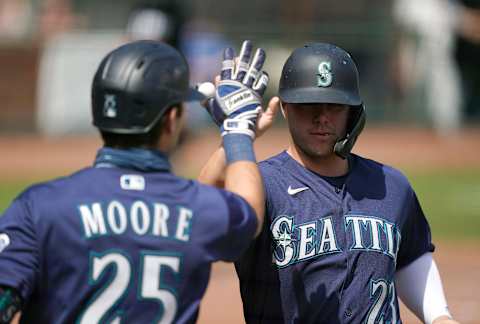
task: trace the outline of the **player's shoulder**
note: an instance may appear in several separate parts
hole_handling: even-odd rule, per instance
[[[358,155],[352,154],[357,171],[358,170],[367,174],[380,174],[384,177],[386,182],[394,183],[401,186],[410,187],[410,183],[407,177],[403,172],[398,169],[394,167],[371,159],[363,157]]]
[[[263,174],[267,174],[277,172],[282,170],[287,162],[291,159],[286,151],[282,151],[282,152],[278,154],[260,162],[258,164],[260,171]]]
[[[191,180],[183,179],[184,181],[188,181],[184,184],[191,186],[193,190],[197,192],[200,196],[213,196],[217,197],[221,195],[222,191],[224,191],[223,189],[219,188],[199,182],[198,180]]]
[[[83,177],[87,173],[91,173],[94,169],[89,167],[78,171],[72,174],[55,178],[50,180],[43,181],[35,183],[29,186],[22,192],[18,195],[17,199],[24,200],[31,200],[35,199],[40,200],[47,199],[51,197],[58,197],[58,195],[62,194],[72,181],[79,177]]]
[[[238,223],[248,227],[255,228],[256,220],[256,216],[254,211],[250,204],[244,198],[237,194],[224,189],[219,188],[208,185],[202,184],[195,180],[192,180],[193,186],[199,192],[196,196],[196,202],[192,202],[197,212],[204,215],[202,225],[205,228],[210,228],[211,231],[224,231],[228,228],[235,228],[231,225]]]
[[[190,180],[192,185],[198,193],[199,199],[204,205],[210,206],[214,206],[214,208],[218,208],[221,200],[224,204],[225,207],[230,201],[234,200],[243,202],[244,200],[242,197],[232,192],[228,191],[224,189],[201,183],[196,180]]]

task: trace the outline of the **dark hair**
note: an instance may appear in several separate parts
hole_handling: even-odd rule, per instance
[[[104,144],[104,146],[108,147],[124,149],[133,148],[155,148],[161,135],[162,129],[164,125],[167,121],[167,117],[171,110],[176,108],[178,112],[178,118],[183,114],[183,104],[174,104],[167,109],[164,114],[152,128],[149,132],[141,134],[125,134],[113,133],[104,131],[100,131]]]

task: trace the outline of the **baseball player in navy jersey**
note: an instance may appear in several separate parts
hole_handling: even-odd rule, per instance
[[[189,87],[189,72],[185,59],[169,45],[148,41],[139,41],[121,46],[107,55],[101,63],[94,77],[92,88],[93,123],[100,130],[105,146],[98,151],[94,164],[69,176],[30,187],[16,198],[0,219],[0,323],[9,323],[14,315],[21,313],[20,322],[26,323],[192,323],[196,321],[200,303],[209,279],[211,263],[218,260],[235,261],[261,229],[264,215],[264,194],[262,180],[253,154],[252,143],[261,98],[268,80],[264,77],[257,82],[242,82],[235,75],[225,76],[224,84],[219,85],[217,98],[210,103],[224,113],[217,115],[228,163],[225,186],[230,192],[181,178],[172,173],[167,154],[176,146],[183,119],[182,101],[203,100],[204,96]],[[261,70],[265,57],[263,50],[259,49],[254,68]]]
[[[393,168],[350,152],[365,123],[365,106],[360,96],[357,67],[349,54],[337,46],[323,43],[311,43],[294,50],[284,65],[279,86],[279,97],[272,98],[266,111],[258,120],[258,134],[265,132],[280,107],[288,124],[291,139],[287,150],[259,164],[266,191],[266,218],[261,234],[250,246],[236,265],[241,291],[246,323],[401,323],[398,296],[424,323],[455,323],[448,310],[439,274],[432,254],[434,250],[429,226],[415,193],[405,176]],[[199,177],[202,182],[218,185],[222,183],[224,152],[220,147],[211,158]]]

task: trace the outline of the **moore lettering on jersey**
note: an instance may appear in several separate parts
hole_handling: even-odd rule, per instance
[[[193,216],[192,210],[179,206],[172,211],[167,205],[160,203],[149,203],[139,200],[133,202],[130,206],[126,206],[120,201],[113,200],[107,203],[94,202],[89,204],[83,204],[78,207],[79,213],[83,226],[83,232],[86,239],[96,238],[100,236],[109,235],[120,235],[125,233],[130,228],[134,233],[141,236],[146,235],[151,235],[166,238],[172,238],[181,241],[188,242],[190,238],[191,223]],[[173,213],[175,213],[176,222],[168,222]]]
[[[283,215],[276,217],[271,226],[271,232],[274,243],[273,262],[280,268],[299,262],[324,255],[329,254],[342,252],[345,248],[352,250],[359,250],[383,253],[396,261],[401,239],[400,232],[396,225],[378,217],[362,215],[348,214],[343,217],[344,228],[345,234],[351,235],[352,239],[350,246],[344,247],[338,246],[333,217],[326,217],[310,222],[299,224],[295,224],[294,217]]]

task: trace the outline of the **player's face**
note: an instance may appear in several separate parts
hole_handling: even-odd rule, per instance
[[[334,146],[337,140],[345,136],[349,109],[347,105],[329,104],[284,104],[286,118],[288,122],[290,132],[295,146],[299,149],[306,155],[312,158],[324,158],[332,155]]]

